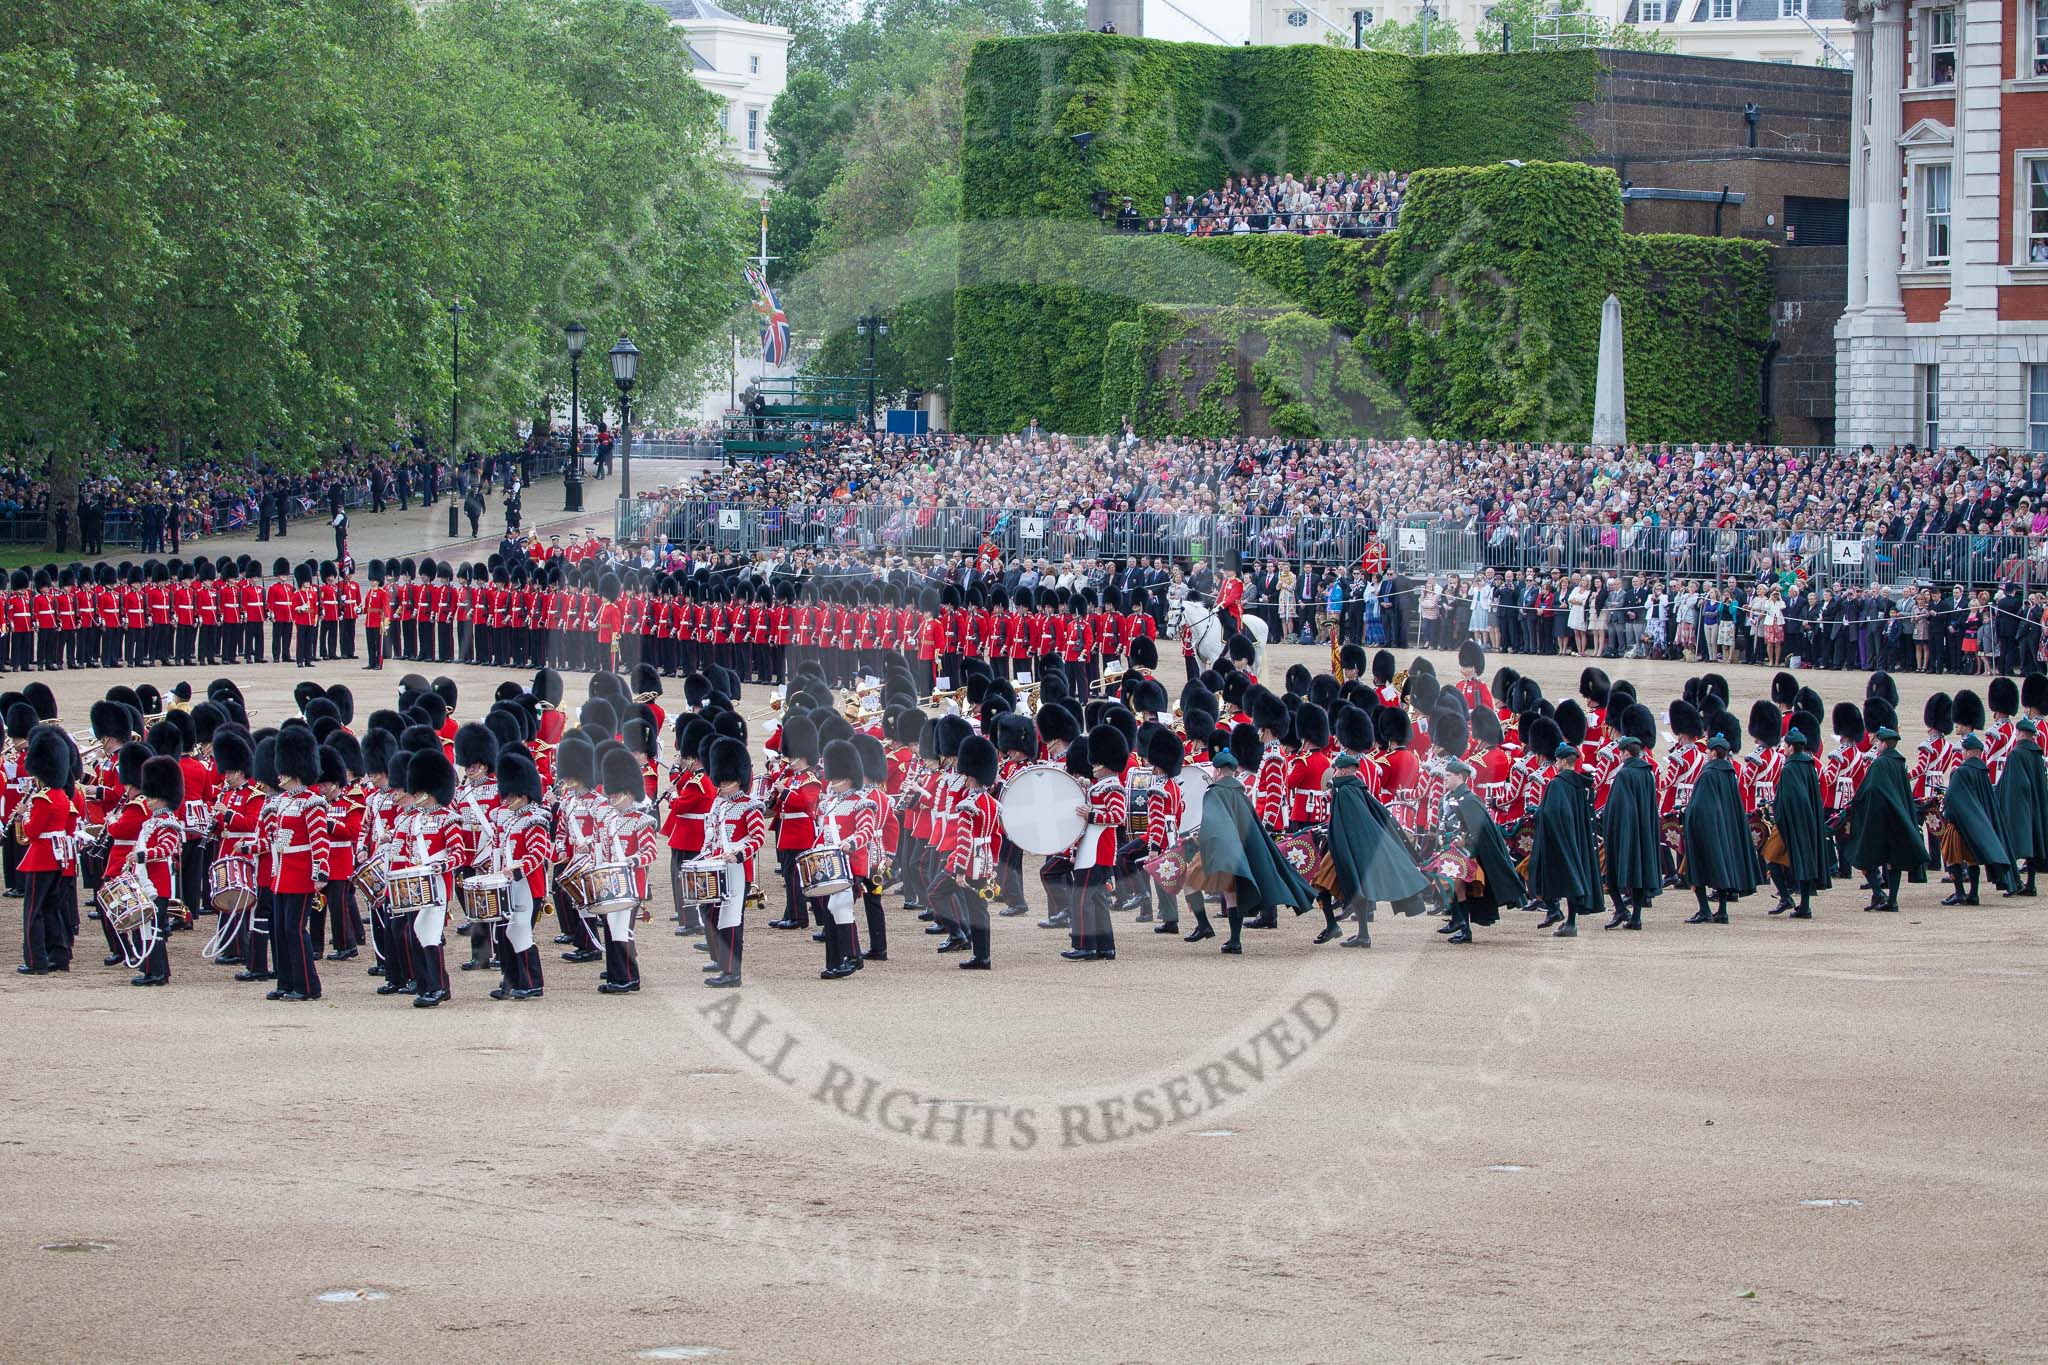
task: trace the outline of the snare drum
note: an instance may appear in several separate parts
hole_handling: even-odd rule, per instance
[[[596,891],[589,909],[595,913],[607,913],[637,907],[639,900],[635,868],[628,863],[597,865],[586,875]]]
[[[461,884],[463,908],[470,923],[496,923],[504,920],[510,909],[511,878],[502,874],[485,874],[464,879]]]
[[[686,904],[707,904],[719,902],[723,897],[723,870],[726,864],[714,859],[696,859],[683,862],[676,872],[676,889],[679,902]]]
[[[208,872],[208,902],[218,913],[239,913],[252,909],[257,899],[254,859],[239,857],[228,857],[215,861]]]
[[[581,913],[591,912],[596,895],[595,865],[587,855],[579,855],[564,866],[555,883],[555,894],[558,904],[570,912]]]
[[[822,898],[852,889],[853,883],[850,858],[844,847],[824,846],[807,850],[797,856],[796,865],[801,892],[805,897]]]
[[[1151,797],[1154,790],[1164,779],[1155,769],[1141,768],[1130,773],[1126,824],[1131,836],[1141,840],[1145,837],[1149,824]]]
[[[381,849],[358,864],[350,879],[357,895],[367,907],[380,907],[384,905],[388,897],[387,874],[387,852]]]
[[[445,909],[447,898],[446,884],[439,870],[427,867],[405,867],[391,870],[387,878],[387,886],[390,912],[394,914],[408,914],[430,909]]]
[[[126,873],[102,884],[98,891],[99,906],[107,926],[116,934],[133,932],[147,920],[154,907],[154,889]]]

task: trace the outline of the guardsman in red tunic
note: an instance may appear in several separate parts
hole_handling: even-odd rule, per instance
[[[97,630],[97,657],[101,666],[111,668],[118,667],[122,661],[120,648],[122,639],[121,601],[116,571],[113,565],[103,562],[95,567],[95,610]]]
[[[827,787],[821,798],[820,817],[825,844],[836,845],[846,853],[852,884],[825,897],[821,913],[827,962],[820,979],[843,979],[860,970],[863,963],[855,918],[856,889],[866,885],[878,831],[875,807],[863,791],[862,760],[852,741],[841,739],[827,744],[821,760]]]
[[[504,976],[500,986],[489,994],[496,1000],[523,1000],[541,997],[544,984],[540,953],[533,933],[535,916],[547,897],[547,880],[553,840],[549,813],[543,803],[544,788],[537,767],[526,755],[510,748],[500,754],[495,773],[499,804],[492,814],[492,868],[511,878],[510,903],[496,950]]]
[[[310,728],[294,725],[282,729],[275,742],[280,787],[276,800],[268,805],[259,827],[262,855],[270,860],[273,883],[272,937],[276,946],[277,986],[266,998],[293,1002],[320,998],[321,989],[308,930],[311,905],[328,880],[329,810],[316,789],[320,775],[317,743]]]
[[[363,601],[363,619],[368,656],[367,671],[382,671],[385,644],[384,630],[391,611],[391,593],[385,582],[385,564],[373,559],[369,565],[370,588]]]
[[[211,747],[219,778],[209,816],[218,840],[214,863],[240,860],[248,865],[247,884],[253,894],[268,883],[268,859],[260,856],[260,825],[267,794],[254,782],[254,750],[246,736],[237,729],[217,730]],[[253,900],[247,907],[233,912],[216,905],[221,922],[203,955],[222,965],[242,965],[245,969],[236,980],[270,980],[267,929],[255,928],[257,906]]]
[[[175,571],[175,578],[170,587],[171,618],[173,629],[172,660],[180,666],[193,666],[196,659],[196,613],[192,564],[179,564]]]
[[[362,613],[365,595],[363,587],[351,570],[341,581],[339,587],[339,599],[342,657],[352,659],[356,657],[356,635],[357,621]]]
[[[769,927],[784,930],[809,928],[809,903],[802,893],[797,859],[818,843],[818,811],[823,788],[812,768],[819,756],[818,729],[806,714],[791,715],[782,725],[779,748],[785,764],[780,783],[768,801],[776,827],[776,851],[779,870],[785,883],[785,913]]]
[[[657,856],[656,822],[646,795],[645,777],[638,757],[628,751],[614,747],[604,755],[602,777],[605,801],[601,810],[598,840],[603,864],[632,868],[635,893],[641,901],[646,897],[648,870]],[[640,903],[606,910],[603,921],[606,943],[605,979],[598,988],[602,994],[637,993],[641,983],[634,933]]]
[[[414,801],[414,816],[407,834],[408,847],[402,865],[430,868],[441,877],[442,895],[439,904],[420,909],[413,917],[413,930],[421,957],[419,991],[413,1002],[416,1008],[433,1008],[449,999],[450,983],[445,961],[444,938],[448,905],[452,902],[455,879],[473,862],[475,835],[450,807],[455,792],[456,776],[452,762],[436,748],[415,752],[408,767],[407,788]]]
[[[747,797],[753,780],[751,758],[745,741],[731,737],[714,738],[707,751],[707,768],[717,796],[707,821],[706,856],[720,859],[726,866],[721,878],[722,894],[711,944],[713,963],[720,971],[706,979],[707,987],[730,988],[742,985],[745,893],[754,873],[754,860],[766,841],[767,829],[761,806]]]
[[[343,961],[356,959],[364,936],[363,918],[355,899],[353,877],[367,806],[367,792],[362,783],[363,754],[354,734],[337,730],[321,748],[319,793],[328,805],[330,839],[323,908],[312,912],[309,939],[316,960],[320,952],[324,929],[332,925],[332,960]]]
[[[75,667],[78,659],[79,630],[81,623],[79,611],[80,591],[74,571],[67,568],[60,571],[56,605],[58,616],[58,656],[61,667]]]
[[[279,662],[292,660],[292,617],[294,601],[291,566],[286,558],[278,557],[273,564],[273,578],[264,591],[266,615],[271,627],[271,657]]]
[[[34,590],[30,599],[36,642],[35,662],[39,671],[55,670],[61,666],[58,660],[59,637],[55,598],[55,585],[47,571],[38,570],[34,580]]]
[[[161,986],[169,983],[168,939],[170,927],[170,907],[174,899],[184,835],[178,813],[184,802],[183,775],[176,761],[164,756],[150,757],[140,768],[139,783],[148,811],[134,833],[133,858],[147,882],[153,901],[150,915],[138,932],[139,949],[133,960],[141,972],[130,981],[133,986]]]
[[[1122,775],[1131,754],[1122,732],[1108,725],[1097,725],[1087,735],[1088,760],[1093,772],[1079,812],[1087,823],[1072,855],[1077,893],[1073,918],[1073,946],[1061,955],[1071,961],[1114,960],[1115,946],[1108,901],[1108,883],[1117,858],[1117,832],[1127,821],[1127,795]]]
[[[173,643],[172,596],[169,584],[169,570],[165,565],[152,561],[149,567],[149,582],[144,594],[149,623],[149,637],[148,658],[159,664],[170,664]]]
[[[260,564],[251,557],[242,567],[239,575],[245,650],[249,661],[263,663],[265,655],[263,625],[265,589],[261,581]]]
[[[700,905],[685,902],[674,886],[683,863],[701,858],[706,839],[706,819],[716,795],[702,766],[702,747],[713,734],[709,723],[695,716],[680,715],[676,727],[677,759],[671,770],[671,788],[662,830],[671,851],[671,880],[677,908],[677,935],[687,937],[703,930]]]

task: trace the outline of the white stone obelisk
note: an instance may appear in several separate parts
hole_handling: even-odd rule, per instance
[[[1621,446],[1626,443],[1626,421],[1621,308],[1617,297],[1610,293],[1603,304],[1591,439],[1597,445]]]

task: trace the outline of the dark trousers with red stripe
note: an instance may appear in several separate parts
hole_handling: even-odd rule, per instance
[[[240,956],[244,959],[245,971],[253,975],[259,975],[270,971],[270,955],[271,934],[275,918],[275,892],[269,887],[259,885],[256,904],[244,932]]]
[[[313,892],[279,892],[274,895],[273,937],[276,944],[279,991],[302,993],[309,998],[318,998],[321,984],[314,963],[309,935],[309,915]]]

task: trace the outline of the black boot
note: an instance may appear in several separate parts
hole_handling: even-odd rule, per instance
[[[1229,939],[1220,948],[1221,953],[1236,955],[1242,953],[1241,935],[1245,922],[1242,910],[1234,905],[1230,905],[1226,910],[1230,931]]]
[[[1370,923],[1373,918],[1373,902],[1360,902],[1356,909],[1357,933],[1343,939],[1340,946],[1358,948],[1371,948],[1369,932]]]
[[[1197,903],[1193,908],[1196,922],[1196,928],[1183,938],[1185,942],[1192,943],[1215,937],[1215,932],[1203,906]]]
[[[1710,922],[1717,924],[1726,924],[1730,923],[1727,911],[1727,903],[1725,894],[1717,893],[1715,912]]]
[[[1950,865],[1946,870],[1954,889],[1951,894],[1943,898],[1940,903],[1945,906],[1957,906],[1965,903],[1964,880],[1964,868],[1960,865]]]
[[[1695,887],[1695,893],[1698,907],[1694,915],[1688,918],[1685,922],[1689,924],[1700,924],[1712,922],[1712,914],[1707,903],[1705,887]]]

